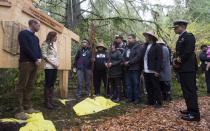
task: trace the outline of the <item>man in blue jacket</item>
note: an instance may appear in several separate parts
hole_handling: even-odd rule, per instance
[[[16,90],[16,92],[17,108],[15,117],[18,119],[27,119],[27,115],[24,113],[35,113],[40,111],[33,109],[31,100],[33,88],[36,80],[37,70],[41,63],[41,58],[42,56],[38,38],[35,34],[36,31],[37,33],[40,29],[40,22],[34,19],[30,19],[28,23],[29,24],[29,28],[20,32],[18,36],[18,39],[20,47],[19,69],[19,81]]]

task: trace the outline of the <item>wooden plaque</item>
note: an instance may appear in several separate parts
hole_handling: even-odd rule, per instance
[[[27,27],[19,23],[12,21],[2,21],[3,35],[3,50],[7,52],[12,55],[17,55],[19,54],[19,50],[18,35],[19,32],[27,28]]]
[[[60,33],[62,33],[64,28],[64,26],[51,18],[47,15],[43,13],[35,8],[31,6],[26,5],[26,6],[23,7],[22,11],[27,14],[37,19],[46,25],[59,32]]]
[[[12,5],[12,3],[8,0],[0,0],[0,6],[11,7]]]

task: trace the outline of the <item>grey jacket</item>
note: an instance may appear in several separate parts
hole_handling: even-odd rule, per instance
[[[171,71],[170,56],[169,49],[164,45],[162,45],[163,60],[162,69],[162,71],[160,73],[160,81],[171,81]]]

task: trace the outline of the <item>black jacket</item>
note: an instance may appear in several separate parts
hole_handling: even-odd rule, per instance
[[[91,48],[81,48],[83,49],[79,49],[77,52],[76,57],[75,55],[74,67],[78,69],[79,70],[87,69],[91,69],[92,62],[91,64],[92,53]]]
[[[162,49],[161,45],[155,43],[153,44],[152,45],[148,53],[148,69],[156,72],[160,73],[162,69],[163,59],[162,53]],[[143,60],[147,49],[148,43],[145,43],[143,49],[143,58],[142,58]],[[144,59],[143,62],[144,64]],[[144,65],[143,63],[142,66]]]
[[[111,52],[110,57],[110,61],[112,64],[112,65],[109,71],[109,76],[110,78],[115,77],[121,77],[122,73],[122,67],[121,63],[123,58],[122,57],[122,52],[121,54],[120,50],[116,49],[115,51]]]
[[[19,61],[22,62],[29,61],[34,62],[38,59],[41,59],[42,56],[38,38],[34,33],[27,30],[24,30],[20,32],[18,36],[18,39],[20,47],[20,56]]]
[[[181,58],[181,62],[180,67],[181,68],[177,69],[177,72],[194,72],[196,71],[198,67],[197,68],[197,63],[196,54],[194,53],[196,40],[193,34],[191,33],[185,32],[180,36],[179,37],[178,41],[177,39],[176,48],[176,56]]]
[[[95,55],[94,70],[95,71],[105,71],[106,69],[105,63],[108,59],[108,53],[105,51],[97,51]]]
[[[208,60],[206,51],[202,51],[199,55],[199,58],[201,62],[201,69],[204,73],[206,70],[206,68]]]
[[[142,69],[142,57],[143,59],[142,54],[142,49],[140,44],[136,43],[134,44],[129,46],[129,45],[127,46],[123,55],[123,61],[126,62],[124,61],[129,61],[128,67],[127,65],[126,68],[128,70],[136,70],[141,71]]]

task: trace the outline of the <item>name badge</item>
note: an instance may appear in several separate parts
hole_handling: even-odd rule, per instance
[[[86,56],[86,53],[83,53],[82,56]]]

